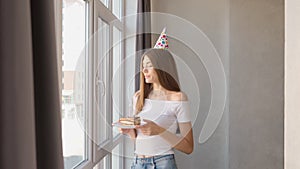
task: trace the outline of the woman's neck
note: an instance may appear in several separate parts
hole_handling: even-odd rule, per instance
[[[150,93],[149,98],[151,98],[162,99],[162,100],[166,99],[168,94],[169,94],[169,91],[163,87],[159,84],[153,83],[153,88],[151,92]]]
[[[155,83],[153,83],[153,91],[158,91],[167,92],[167,90],[159,84]]]

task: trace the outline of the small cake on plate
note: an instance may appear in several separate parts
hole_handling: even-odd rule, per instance
[[[123,125],[129,125],[127,126],[134,125],[140,125],[141,124],[141,120],[140,117],[136,116],[134,117],[132,117],[120,118],[119,122]]]

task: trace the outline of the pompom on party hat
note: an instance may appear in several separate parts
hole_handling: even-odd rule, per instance
[[[164,28],[159,37],[154,47],[156,49],[167,49],[169,48],[168,43],[167,36],[165,32],[166,30],[166,28]]]

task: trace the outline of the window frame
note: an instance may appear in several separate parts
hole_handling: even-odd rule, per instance
[[[106,168],[112,168],[112,156],[111,151],[120,144],[120,152],[124,155],[124,146],[123,137],[119,134],[113,138],[112,128],[110,129],[109,136],[109,142],[103,145],[105,149],[99,147],[91,138],[94,138],[95,132],[99,132],[96,128],[95,114],[94,93],[95,89],[94,87],[95,67],[94,60],[96,56],[94,48],[94,41],[89,40],[97,30],[97,19],[101,18],[109,24],[113,21],[119,20],[111,25],[109,25],[109,34],[110,48],[113,44],[113,28],[114,26],[121,31],[121,41],[124,36],[123,32],[124,26],[123,24],[118,17],[113,14],[112,4],[112,0],[108,0],[108,8],[99,1],[101,0],[81,0],[86,3],[85,6],[86,11],[85,14],[86,21],[85,28],[86,46],[85,50],[86,56],[86,77],[85,81],[86,89],[85,102],[86,120],[87,122],[85,140],[85,155],[86,159],[73,168],[76,169],[89,169],[94,167],[103,159],[108,156],[108,162]],[[55,10],[57,43],[58,70],[60,79],[62,79],[62,16],[62,0],[60,1],[55,1]],[[109,108],[106,113],[108,118],[108,123],[111,123],[114,115],[110,113],[112,109],[112,96],[109,94],[107,98],[109,103]],[[112,60],[109,60],[109,83],[111,83],[112,77],[111,75],[113,71]],[[121,112],[124,112],[125,99],[124,94],[120,94],[121,98]],[[120,1],[120,8],[121,19],[124,15],[124,1]],[[125,51],[124,42],[121,43],[121,63],[123,60]],[[122,71],[121,80],[121,87],[120,91],[124,91],[124,71]],[[120,168],[124,168],[124,157],[120,157]],[[113,60],[113,50],[111,48],[109,54]],[[111,84],[108,85],[107,91],[111,92]],[[60,96],[62,96],[62,89],[60,91]],[[61,89],[63,84],[59,84]],[[62,100],[59,101],[62,105]]]
[[[112,1],[109,1],[108,9],[103,3],[97,0],[94,1],[94,8],[93,26],[94,28],[93,33],[96,33],[98,29],[98,18],[99,18],[109,25],[109,60],[107,61],[109,66],[108,69],[108,79],[106,79],[107,84],[105,89],[107,94],[111,91],[112,87],[112,82],[111,84],[112,79],[113,65],[112,67],[113,59],[113,51],[111,47],[113,46],[113,27],[115,27],[121,31],[121,40],[123,35],[122,31],[123,29],[123,23],[113,14],[112,9]],[[112,156],[110,152],[115,147],[119,144],[123,144],[121,135],[120,134],[113,138],[113,131],[111,127],[108,137],[109,140],[104,142],[99,145],[93,143],[93,162],[97,163],[107,156],[108,156],[108,162],[106,168],[111,168]],[[112,113],[113,107],[112,109],[113,103],[112,96],[108,94],[106,98],[108,102],[108,109],[106,109],[106,117],[107,117],[106,121],[111,125],[113,117]],[[94,114],[93,120],[94,118],[94,123],[93,127],[95,130],[93,131],[94,135],[93,135],[95,139],[100,131],[96,127],[97,122],[97,118],[95,117],[96,113],[95,114],[96,108],[94,104]],[[125,59],[124,58],[124,45],[121,45],[121,60]],[[96,58],[96,53],[97,55],[98,51],[95,47],[93,51],[94,58]],[[123,107],[124,103],[124,97],[122,97],[121,112],[125,109]],[[98,42],[97,43],[97,37],[93,40],[94,44],[93,46],[97,46]],[[93,62],[97,65],[94,64],[94,72],[97,68],[99,62]],[[124,159],[121,159],[122,167]],[[121,10],[122,15],[123,17],[123,10]],[[124,7],[122,3],[120,7]],[[121,83],[123,83],[124,80],[121,80]],[[122,77],[124,78],[124,74]],[[121,86],[125,86],[123,85],[121,84]]]

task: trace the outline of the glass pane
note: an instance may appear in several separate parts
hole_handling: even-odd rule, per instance
[[[113,149],[112,154],[112,169],[118,169],[123,168],[121,165],[122,151],[121,147],[123,147],[119,144]]]
[[[97,165],[92,168],[95,169],[106,169],[107,167],[106,168],[108,161],[106,160],[108,160],[107,156],[103,158]]]
[[[122,9],[121,11],[122,1],[120,0],[113,0],[112,3],[113,14],[119,18],[120,20],[121,17],[121,13]]]
[[[97,106],[97,121],[98,137],[97,144],[99,145],[108,139],[108,119],[107,112],[108,108],[107,103],[108,105],[107,96],[109,91],[107,89],[109,68],[108,64],[109,54],[109,28],[108,24],[107,24],[99,18],[98,19],[98,45],[97,43],[98,54],[97,58],[98,62],[98,66],[96,74],[96,80]]]
[[[108,7],[109,0],[101,0],[102,3],[107,7]]]
[[[121,68],[121,31],[119,30],[115,27],[113,27],[113,79],[113,92],[113,122],[117,121],[122,113],[122,107],[121,100],[122,102],[121,96],[122,98],[121,91],[121,85],[122,87],[121,80],[122,75],[121,73],[123,72]],[[114,137],[119,134],[118,130],[115,126],[113,129],[113,137]]]
[[[87,146],[85,141],[86,139],[86,134],[84,130],[86,125],[85,123],[86,119],[85,103],[86,87],[85,69],[87,65],[85,63],[86,58],[84,53],[85,37],[85,2],[81,0],[63,0],[63,7],[62,11],[63,16],[62,25],[62,47],[63,51],[62,60],[63,65],[62,70],[62,129],[63,149],[64,163],[65,169],[70,169],[87,159],[86,154]]]

